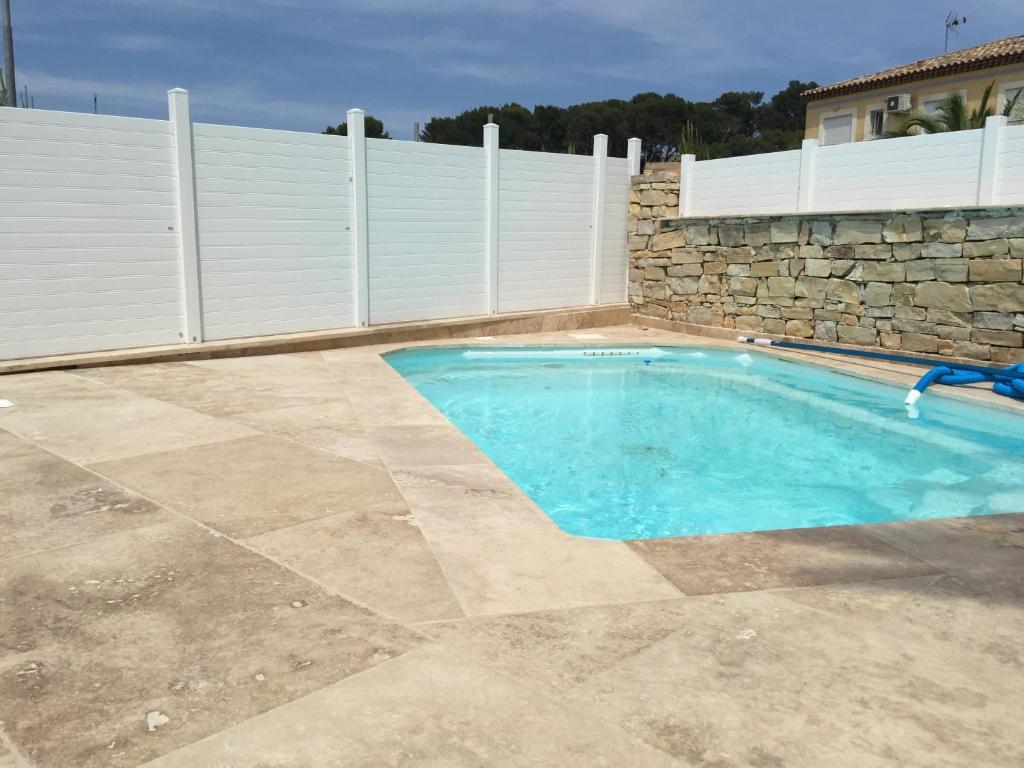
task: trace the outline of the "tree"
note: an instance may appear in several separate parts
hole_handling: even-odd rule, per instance
[[[366,138],[372,138],[389,139],[391,138],[385,129],[382,121],[370,115],[366,115],[364,121]],[[336,126],[328,126],[322,133],[330,135],[348,136],[347,122],[343,122]]]
[[[895,135],[902,136],[912,135],[916,133],[938,133],[983,128],[987,118],[994,114],[989,102],[995,84],[993,80],[986,87],[978,106],[969,111],[963,94],[959,92],[950,93],[941,101],[934,115],[916,112],[911,115],[898,130]],[[1003,115],[1009,116],[1016,106],[1017,101],[1020,97],[1019,92],[1015,98],[1007,102],[1002,111]]]

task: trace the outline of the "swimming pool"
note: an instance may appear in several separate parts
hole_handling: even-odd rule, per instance
[[[469,438],[566,532],[596,538],[633,539],[865,523],[1024,511],[1024,416],[930,394],[921,400],[919,418],[909,419],[902,403],[905,390],[756,352],[670,347],[546,347],[448,348],[403,349],[384,358]]]

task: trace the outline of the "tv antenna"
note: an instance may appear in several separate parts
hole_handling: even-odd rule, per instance
[[[958,34],[960,26],[976,19],[977,13],[972,13],[965,15],[960,15],[953,11],[950,11],[946,18],[945,27],[945,52],[948,52],[948,48],[950,32]]]

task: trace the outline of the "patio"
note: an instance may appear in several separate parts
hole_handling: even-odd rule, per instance
[[[0,419],[0,766],[308,767],[429,765],[436,766],[1009,766],[1024,763],[1021,637],[1024,633],[1024,514],[631,542],[589,540],[565,535],[378,355],[407,343],[312,352],[20,374],[0,377],[0,395],[16,403]],[[634,326],[614,326],[587,340],[567,331],[450,343],[726,343]],[[915,375],[899,365],[821,361],[850,373],[910,384]],[[972,390],[964,395],[994,402],[992,394]]]

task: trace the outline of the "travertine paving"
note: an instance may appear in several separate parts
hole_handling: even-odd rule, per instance
[[[0,376],[0,394],[16,404],[0,413],[0,765],[306,768],[310,766],[1014,766],[1024,763],[1024,515],[630,542],[588,540],[566,535],[378,355],[404,344],[256,357]],[[460,343],[726,343],[621,325],[584,340],[559,331]],[[917,372],[881,363],[855,364],[831,357],[819,361],[857,375],[910,383]]]

